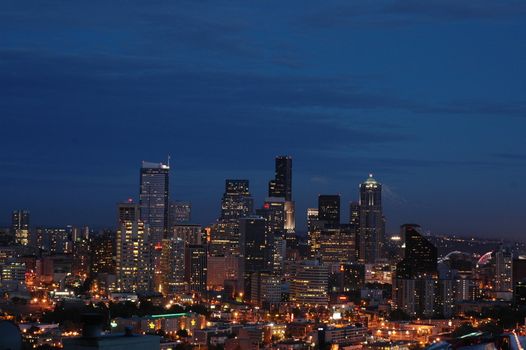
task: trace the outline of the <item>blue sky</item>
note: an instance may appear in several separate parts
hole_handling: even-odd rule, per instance
[[[140,160],[163,161],[168,153],[172,156],[171,197],[193,202],[195,221],[206,225],[217,217],[225,178],[248,178],[257,203],[262,204],[268,180],[273,176],[273,157],[285,153],[294,156],[294,190],[299,226],[304,227],[306,208],[315,205],[318,194],[341,193],[344,219],[348,216],[347,202],[357,198],[358,183],[371,171],[384,186],[385,212],[389,233],[405,222],[417,222],[431,232],[524,238],[526,149],[526,3],[519,1],[271,1],[257,2],[235,1],[129,1],[106,2],[6,1],[0,10],[0,119],[2,145],[0,149],[0,222],[8,222],[12,208],[30,208],[34,225],[70,224],[113,225],[117,201],[137,196]]]

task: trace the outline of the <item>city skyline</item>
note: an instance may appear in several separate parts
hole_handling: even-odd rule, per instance
[[[525,72],[526,42],[525,4],[517,1],[441,2],[356,1],[304,6],[303,2],[249,4],[235,1],[226,5],[190,2],[175,4],[161,1],[152,6],[136,0],[91,6],[76,3],[69,6],[9,3],[2,9],[0,48],[0,109],[3,146],[0,155],[1,223],[7,224],[12,209],[29,208],[35,223],[46,225],[66,223],[105,226],[113,223],[113,205],[136,194],[137,166],[142,160],[163,161],[172,154],[171,198],[193,202],[193,220],[205,224],[216,219],[224,178],[250,178],[253,195],[261,203],[273,176],[273,157],[286,153],[294,158],[294,197],[299,229],[304,227],[306,208],[314,206],[318,194],[341,194],[343,204],[357,199],[357,185],[372,172],[384,186],[384,212],[389,233],[405,222],[419,222],[430,232],[524,239],[523,225],[526,165]],[[280,13],[269,22],[267,16],[278,8]]]
[[[310,205],[305,206],[304,203],[300,203],[300,209],[306,207],[304,211],[295,213],[295,221],[300,224],[295,231],[300,234],[306,234],[308,230],[308,226],[307,213],[309,208],[316,207],[321,197],[325,196],[327,197],[338,196],[341,203],[339,206],[339,221],[347,224],[350,220],[350,207],[355,203],[360,202],[360,192],[363,185],[371,181],[376,182],[371,172],[356,185],[356,196],[347,201],[341,198],[341,192],[337,193],[319,193],[315,198]],[[25,208],[21,208],[13,209],[8,213],[10,217],[17,212],[24,210],[31,213],[32,221],[31,227],[65,227],[66,225],[81,226],[88,226],[95,229],[119,229],[115,224],[114,212],[111,213],[111,220],[109,223],[95,224],[87,222],[60,222],[52,221],[48,223],[44,222],[38,221],[39,213],[32,213],[31,209]],[[141,161],[139,169],[141,176],[145,169],[149,167],[153,169],[157,168],[163,171],[167,174],[166,182],[170,184],[174,181],[169,180],[173,175],[170,171],[170,156],[167,156],[168,163],[159,162]],[[457,235],[465,237],[493,238],[491,235],[477,234],[477,232],[450,232],[434,231],[424,223],[422,225],[426,233],[438,235]],[[269,184],[267,182],[267,188],[264,188],[259,191],[254,191],[251,184],[251,192],[260,192],[260,196],[256,197],[253,193],[250,196],[254,213],[257,208],[263,208],[269,196],[268,189]],[[389,218],[384,215],[385,226],[391,228],[385,230],[386,238],[393,234],[398,235],[400,227],[411,222],[420,222],[417,220],[408,220],[401,222],[390,222]],[[216,203],[217,209],[217,213],[211,213],[212,220],[201,222],[196,219],[192,219],[189,223],[207,226],[212,225],[221,219],[221,196],[219,196]],[[113,202],[112,211],[116,205],[128,202],[140,205],[140,201],[142,186],[139,177],[139,182],[135,185],[140,187],[140,192]],[[170,185],[168,202],[172,203],[181,202],[187,202],[194,208],[194,203],[185,199],[171,197],[172,190]],[[230,179],[226,179],[222,181],[222,188],[224,191],[224,182],[237,181],[252,183],[251,179],[243,179],[235,176]],[[504,237],[503,240],[508,241],[512,241],[525,242],[524,237],[520,235],[517,237]],[[285,157],[289,159],[294,159],[289,155],[287,156],[276,156],[276,160]],[[0,225],[8,227],[7,220],[5,224],[0,221]],[[385,187],[385,183],[379,183],[380,187]],[[197,217],[203,217],[203,215],[196,214]],[[195,215],[193,208],[192,215]]]

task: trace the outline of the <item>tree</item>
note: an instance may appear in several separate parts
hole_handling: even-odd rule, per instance
[[[454,338],[458,338],[465,335],[475,332],[477,330],[469,323],[465,323],[461,325],[454,330],[451,335]]]
[[[400,309],[394,309],[396,310],[392,310],[389,315],[388,318],[390,321],[401,321],[410,320],[410,317],[404,310]]]

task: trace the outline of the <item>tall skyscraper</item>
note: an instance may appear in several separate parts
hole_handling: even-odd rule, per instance
[[[275,160],[275,175],[274,179],[269,181],[268,197],[283,198],[285,201],[285,216],[284,229],[289,233],[287,236],[288,245],[292,247],[295,243],[295,204],[292,197],[292,157],[288,156],[278,156]]]
[[[292,158],[289,156],[278,156],[275,160],[275,178],[269,182],[269,190],[268,197],[276,197],[285,198],[286,201],[292,201]]]
[[[267,249],[272,249],[271,266],[271,271],[276,276],[281,276],[283,271],[285,256],[286,258],[286,234],[284,224],[285,226],[285,198],[271,197],[266,199],[263,208],[257,210],[255,213],[265,219],[266,233],[268,242],[266,243]]]
[[[242,255],[244,262],[244,269],[245,273],[250,273],[260,271],[271,271],[271,246],[272,240],[269,236],[266,225],[266,221],[264,218],[255,216],[240,219],[240,243]]]
[[[151,251],[145,224],[140,218],[140,210],[138,205],[133,203],[128,202],[119,204],[118,211],[119,215],[118,219],[119,223],[116,236],[116,268],[118,288],[122,291],[143,292],[153,290],[151,256]]]
[[[14,210],[12,214],[11,235],[15,237],[15,242],[22,245],[28,245],[30,240],[30,215],[29,211],[25,210]]]
[[[161,269],[163,273],[162,284],[162,293],[171,297],[182,294],[186,292],[187,283],[185,279],[185,266],[186,268],[185,253],[186,244],[183,239],[176,237],[169,238],[163,239],[162,245],[163,244],[161,264]]]
[[[150,252],[149,254],[154,275],[153,282],[153,288],[160,291],[162,282],[161,262],[162,248],[162,240],[167,237],[169,225],[169,174],[170,166],[162,163],[153,163],[143,161],[140,173],[140,192],[139,196],[140,216],[141,223],[144,225],[145,233]]]
[[[186,280],[190,291],[195,293],[206,294],[207,278],[207,249],[205,245],[187,245],[186,248],[185,260]]]
[[[212,227],[211,234],[211,242],[210,253],[215,256],[236,255],[240,255],[239,244],[239,219],[249,216],[253,213],[253,199],[250,194],[248,180],[228,179],[225,182],[225,192],[223,195],[221,205],[221,215],[217,223]]]
[[[437,300],[438,300],[439,290],[437,260],[437,248],[420,233],[420,226],[412,224],[401,225],[401,234],[405,243],[404,258],[397,264],[395,276],[393,280],[393,301],[395,307],[403,310],[413,317],[418,316],[430,317],[437,314],[438,310]]]
[[[318,198],[318,220],[323,221],[328,225],[335,227],[340,224],[340,195],[320,195]]]
[[[371,173],[368,178],[360,185],[359,220],[360,228],[357,237],[359,243],[358,248],[359,261],[363,263],[378,263],[382,258],[382,252],[384,236],[384,229],[385,225],[382,210],[382,204],[381,197],[382,185],[375,180]]]
[[[253,213],[253,200],[250,194],[249,187],[249,180],[226,179],[225,184],[225,192],[222,199],[221,210],[221,220],[236,221]]]
[[[163,238],[167,236],[168,225],[169,195],[169,166],[161,163],[153,163],[143,161],[140,173],[140,192],[139,196],[140,202],[140,218],[143,223],[148,226],[149,232],[149,239],[153,245],[160,243]]]

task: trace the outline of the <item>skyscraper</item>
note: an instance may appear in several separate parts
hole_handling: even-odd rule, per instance
[[[186,290],[187,283],[185,279],[185,269],[186,265],[185,256],[185,249],[186,245],[183,239],[176,237],[170,237],[170,238],[163,239],[162,245],[163,244],[161,264],[161,269],[163,273],[162,284],[162,291],[164,295],[173,296],[179,294],[183,294]]]
[[[169,209],[169,226],[172,227],[175,225],[183,223],[189,223],[191,220],[191,203],[179,201],[170,202]]]
[[[140,218],[141,222],[144,226],[146,239],[150,250],[149,254],[154,274],[153,287],[156,290],[160,290],[162,281],[161,263],[162,245],[162,240],[167,237],[169,221],[169,166],[162,163],[153,163],[143,161],[140,173],[140,195],[139,193]]]
[[[272,250],[271,265],[271,270],[275,276],[281,276],[283,270],[286,253],[285,218],[285,198],[271,197],[266,199],[263,208],[257,210],[256,213],[265,219],[267,242],[267,248]]]
[[[319,264],[319,261],[306,260],[298,263],[296,268],[296,272],[291,282],[290,288],[291,300],[293,303],[307,306],[322,306],[328,304],[328,279],[329,271],[328,266]]]
[[[328,225],[334,227],[340,224],[340,195],[320,195],[318,198],[318,220],[323,221]]]
[[[222,199],[221,208],[221,220],[236,221],[241,218],[248,216],[253,213],[253,200],[250,194],[249,187],[249,180],[227,179],[225,182],[225,192]]]
[[[207,278],[207,250],[205,245],[187,245],[186,248],[185,260],[186,280],[190,291],[202,294],[206,294]]]
[[[401,309],[408,313],[411,317],[420,316],[430,317],[438,313],[439,287],[437,263],[437,248],[430,242],[419,232],[420,228],[418,225],[411,224],[401,225],[402,236],[405,243],[404,258],[397,264],[395,276],[393,280],[393,300],[395,308]]]
[[[12,214],[11,235],[15,237],[15,242],[22,245],[29,245],[30,235],[29,231],[30,229],[30,215],[29,211],[25,210],[14,210]]]
[[[513,256],[511,250],[507,247],[501,247],[495,254],[495,291],[498,297],[509,300],[512,298],[513,285],[512,280],[512,270]]]
[[[118,204],[119,223],[116,236],[116,270],[119,290],[138,292],[152,291],[153,287],[151,275],[152,271],[151,266],[151,251],[144,222],[140,219],[139,206],[131,202]]]
[[[288,156],[278,156],[275,160],[275,175],[274,179],[269,181],[268,197],[283,198],[285,201],[285,216],[284,229],[289,233],[287,236],[288,245],[292,247],[295,243],[295,204],[292,198],[292,157]]]
[[[292,158],[289,156],[278,156],[275,160],[275,178],[269,182],[269,190],[268,197],[276,197],[285,198],[286,201],[292,201]]]
[[[239,220],[252,214],[253,212],[253,199],[250,194],[248,180],[228,179],[225,182],[225,192],[223,195],[221,205],[221,215],[218,221],[213,227],[211,231],[211,254],[216,256],[225,255],[239,255]]]
[[[140,193],[139,197],[140,203],[140,218],[143,223],[148,226],[150,242],[154,245],[158,244],[166,235],[168,228],[169,192],[169,166],[161,163],[153,163],[143,161],[140,173]]]
[[[382,258],[382,251],[384,236],[384,220],[382,212],[382,204],[381,197],[382,185],[375,180],[371,173],[368,178],[360,185],[359,220],[360,228],[357,237],[359,243],[358,248],[359,261],[365,263],[378,263]]]

